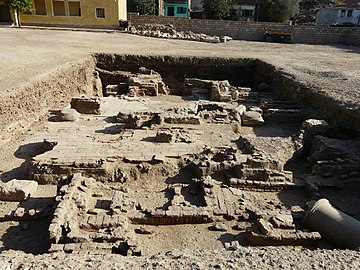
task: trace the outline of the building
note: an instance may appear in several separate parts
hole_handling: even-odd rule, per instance
[[[233,3],[232,15],[234,16],[234,15],[239,18],[243,18],[244,22],[245,21],[253,20],[255,12],[256,4],[256,0],[234,0]]]
[[[126,0],[93,0],[89,1],[83,0],[33,0],[33,10],[31,14],[21,14],[20,20],[23,25],[55,26],[94,28],[108,28],[115,29],[119,28],[119,22],[127,20],[127,13]]]
[[[235,19],[235,17],[239,18],[244,21],[253,20],[255,12],[256,4],[256,0],[233,0],[233,5],[231,10],[231,14]],[[203,0],[191,0],[190,10],[191,14],[191,18],[200,19],[205,19],[206,17],[206,13],[204,10],[203,4]]]
[[[206,14],[204,10],[203,4],[203,0],[191,0],[190,11],[190,17],[193,19],[206,19]]]
[[[11,19],[9,7],[5,6],[4,0],[0,0],[0,23],[6,22],[10,22],[12,21]]]
[[[324,25],[345,24],[352,24],[356,26],[360,26],[360,7],[355,8],[347,7],[338,7],[334,8],[326,8],[320,9],[317,15],[316,16],[316,25]]]
[[[189,15],[190,0],[164,0],[163,2],[164,14],[165,16],[184,17],[188,17]]]

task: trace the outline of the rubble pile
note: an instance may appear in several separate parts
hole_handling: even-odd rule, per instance
[[[140,67],[137,73],[134,73],[126,71],[111,72],[102,70],[100,70],[103,76],[116,76],[119,83],[117,84],[110,84],[105,87],[104,96],[114,96],[124,94],[131,97],[152,96],[157,96],[161,94],[167,95],[170,91],[168,87],[164,82],[160,74],[150,69],[144,67]]]
[[[176,31],[173,25],[169,24],[165,25],[161,24],[146,24],[144,25],[135,27],[133,26],[129,28],[128,32],[132,34],[151,37],[171,39],[178,39],[195,41],[211,43],[218,43],[231,41],[232,39],[231,37],[227,36],[220,37],[216,36],[211,36],[204,34],[197,34],[190,31]]]
[[[35,181],[29,180],[21,180],[13,179],[6,183],[0,183],[0,200],[5,201],[21,201],[25,200],[29,197],[34,194],[37,189],[38,185],[39,184]]]
[[[78,112],[84,114],[100,114],[102,113],[101,108],[101,99],[98,97],[89,97],[81,96],[83,97],[78,97],[72,98],[71,102],[70,103],[71,108],[76,110]],[[76,114],[72,114],[74,115],[74,119],[76,119]]]
[[[100,204],[104,200],[98,200],[104,193],[109,196],[113,193],[94,179],[82,177],[81,174],[74,174],[68,181],[70,183],[60,186],[59,193],[56,199],[58,203],[55,210],[54,217],[49,227],[50,240],[52,244],[49,252],[62,251],[70,253],[76,250],[82,250],[99,249],[108,250],[119,249],[119,254],[140,255],[141,253],[137,246],[130,238],[126,232],[128,221],[126,217],[126,212],[132,207],[127,204],[124,208],[124,201],[127,198],[121,193],[115,192],[110,206]],[[120,250],[124,245],[128,246],[126,250]]]

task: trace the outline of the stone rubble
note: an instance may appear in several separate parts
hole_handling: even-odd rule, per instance
[[[70,103],[71,108],[76,110],[78,112],[84,114],[96,114],[98,115],[102,113],[101,103],[102,103],[101,99],[98,97],[89,97],[81,96],[83,97],[78,97],[72,98],[71,102]]]
[[[32,196],[36,191],[38,187],[38,183],[36,181],[30,180],[22,180],[14,179],[12,180],[11,180],[6,183],[1,183],[0,181],[0,200],[3,201],[23,201]]]
[[[59,121],[67,121],[74,122],[78,120],[80,116],[80,114],[76,109],[70,108],[65,108],[60,112],[59,117]]]
[[[220,37],[216,36],[211,36],[204,34],[197,34],[190,31],[176,31],[173,25],[169,24],[165,25],[159,24],[144,24],[146,25],[136,27],[132,26],[129,28],[128,32],[132,34],[151,37],[170,39],[176,39],[196,41],[200,42],[215,43],[221,43],[227,42],[232,40],[232,38],[228,36],[224,36]]]

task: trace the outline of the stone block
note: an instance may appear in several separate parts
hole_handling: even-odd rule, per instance
[[[120,86],[118,85],[107,85],[105,89],[105,91],[104,95],[107,96],[115,96],[119,93],[120,89]]]
[[[65,108],[60,112],[59,119],[61,121],[65,121],[74,122],[78,120],[80,116],[80,115],[75,109],[69,108]]]
[[[86,114],[94,114],[98,115],[102,113],[101,104],[102,103],[100,98],[98,97],[74,97],[76,98],[72,98],[71,103],[70,101],[71,108],[76,109],[79,113]]]
[[[273,228],[271,224],[267,221],[262,218],[261,218],[257,220],[257,224],[262,233],[266,235],[270,235],[273,230]]]
[[[19,180],[15,179],[5,183],[1,183],[0,186],[0,200],[5,201],[21,201],[25,200],[36,192],[38,185],[39,184],[35,181],[29,180]]]
[[[265,124],[261,114],[259,112],[253,111],[247,111],[243,113],[242,118],[242,124],[245,126],[257,126]]]

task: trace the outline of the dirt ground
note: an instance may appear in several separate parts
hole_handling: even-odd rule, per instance
[[[266,61],[293,78],[338,101],[340,105],[352,110],[359,110],[360,98],[360,55],[360,48],[347,46],[323,46],[292,44],[274,44],[257,42],[235,41],[219,44],[211,44],[187,41],[167,40],[142,37],[121,33],[104,33],[24,29],[16,29],[0,27],[0,97],[8,96],[20,86],[46,76],[67,63],[87,58],[94,53],[191,56],[200,56],[228,58],[255,58]],[[223,244],[237,238],[230,234],[221,242],[221,233],[207,232],[207,225],[196,226],[187,224],[163,229],[154,228],[154,237],[137,236],[147,251],[145,255],[152,255],[134,262],[119,260],[119,267],[112,265],[113,269],[161,268],[166,269],[173,267],[177,268],[202,269],[214,268],[221,269],[253,268],[260,265],[265,269],[277,266],[288,269],[322,268],[337,269],[340,261],[344,264],[345,269],[357,269],[360,255],[353,251],[345,252],[335,250],[328,253],[322,249],[312,253],[308,250],[303,251],[297,248],[283,249],[240,247],[233,253],[223,250]],[[22,262],[22,252],[14,253],[11,249],[34,253],[43,253],[48,248],[46,228],[51,220],[46,219],[40,223],[32,222],[30,230],[24,230],[24,222],[0,221],[1,242],[0,249],[0,269],[27,268],[37,268],[39,262],[44,258],[42,268],[77,267],[96,269],[103,258],[100,253],[86,256],[71,254],[71,260],[65,265],[59,261],[57,255],[43,255],[36,257],[27,254],[27,263]],[[55,186],[42,186],[35,195],[36,203],[28,201],[22,206],[26,208],[37,207],[51,207],[55,190]],[[310,198],[301,191],[296,198],[288,198],[294,195],[284,193],[280,201],[285,202],[289,199],[289,205],[297,200],[303,204]],[[0,169],[19,166],[22,160],[10,156],[2,159],[7,161]],[[0,211],[2,217],[17,204],[2,204]],[[260,197],[275,201],[279,200],[278,195],[264,193]],[[204,238],[196,236],[205,230],[208,235]],[[31,136],[38,135],[38,131],[33,129]],[[179,251],[164,252],[172,249],[183,250]],[[202,246],[209,250],[201,251]],[[281,253],[288,258],[282,259]],[[109,261],[115,259],[109,255]],[[168,236],[173,239],[168,242]],[[37,240],[44,243],[34,243]],[[190,242],[197,242],[193,246]],[[156,248],[151,247],[155,244]]]
[[[121,33],[103,33],[64,31],[0,28],[1,89],[1,93],[33,79],[38,76],[51,72],[59,66],[73,60],[79,59],[94,53],[111,53],[157,55],[200,56],[234,58],[257,58],[265,61],[290,74],[300,81],[321,88],[321,92],[347,104],[355,109],[359,105],[360,94],[357,90],[360,86],[360,54],[360,48],[341,45],[328,46],[295,44],[282,44],[241,41],[232,41],[227,43],[213,44],[176,40],[168,40],[144,37]]]

